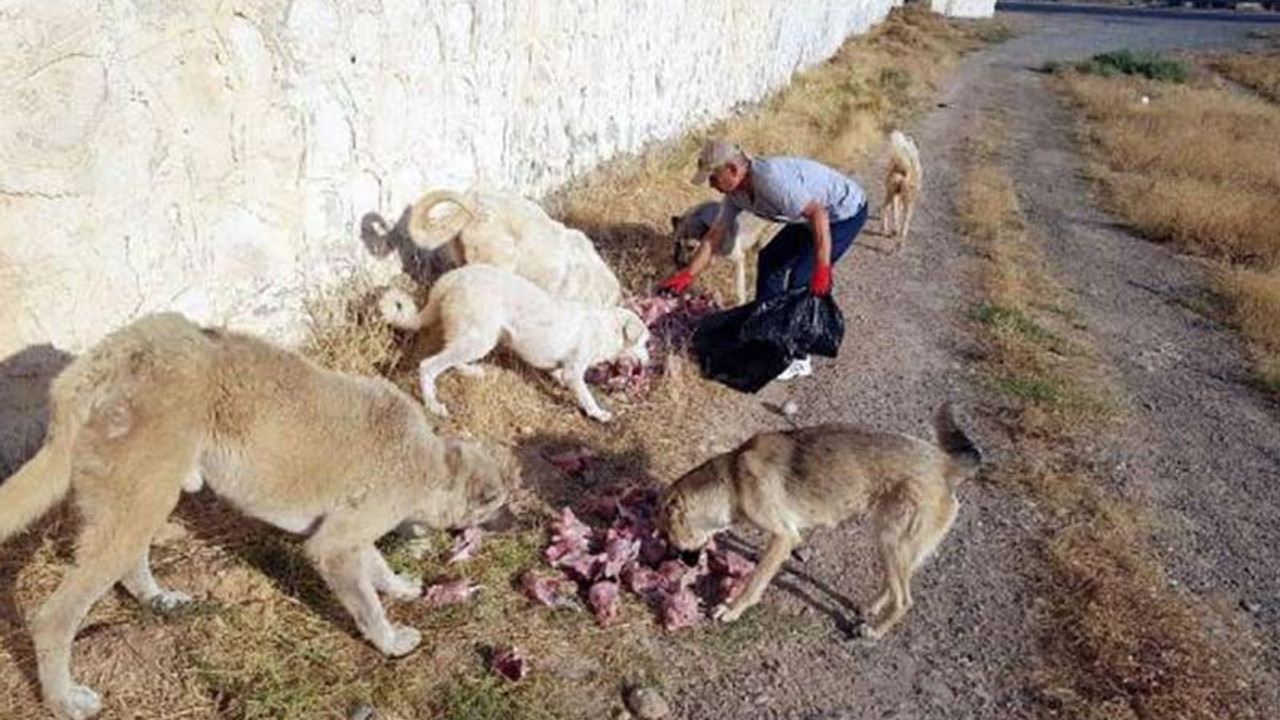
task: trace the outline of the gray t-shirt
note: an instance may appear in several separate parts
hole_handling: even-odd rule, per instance
[[[842,173],[810,159],[789,157],[752,158],[750,168],[754,198],[743,189],[723,196],[721,219],[728,228],[741,211],[745,210],[767,219],[783,223],[798,223],[807,221],[802,212],[804,207],[814,200],[824,204],[832,224],[854,217],[866,202],[866,193],[857,182]]]

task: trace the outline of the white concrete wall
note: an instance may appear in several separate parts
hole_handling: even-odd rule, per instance
[[[139,313],[176,308],[201,321],[265,331],[287,340],[296,324],[300,287],[332,278],[335,268],[368,261],[356,228],[362,215],[372,210],[394,219],[424,188],[483,180],[537,196],[607,158],[711,120],[784,84],[795,71],[828,57],[846,37],[879,21],[898,0],[172,0],[0,0],[0,276],[0,361],[36,343],[76,352]]]

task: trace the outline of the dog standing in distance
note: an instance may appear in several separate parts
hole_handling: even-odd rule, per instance
[[[746,282],[747,253],[760,248],[770,237],[769,231],[777,226],[751,213],[740,213],[723,236],[721,247],[715,249],[716,254],[730,258],[735,263],[735,288],[739,304],[750,302]],[[673,258],[678,268],[687,266],[705,234],[710,230],[721,210],[721,202],[706,202],[691,208],[682,215],[671,217],[674,248]]]
[[[742,520],[771,535],[762,559],[738,599],[714,609],[715,618],[730,623],[759,601],[764,590],[801,538],[801,531],[816,526],[832,526],[849,517],[870,513],[884,570],[884,590],[864,614],[864,636],[879,639],[899,621],[911,606],[910,582],[912,575],[936,548],[951,527],[958,510],[955,486],[978,472],[982,453],[956,424],[949,405],[944,405],[935,416],[936,444],[905,435],[872,431],[854,426],[837,424],[758,434],[736,449],[707,461],[668,486],[661,499],[659,522],[667,537],[681,552],[701,549],[717,533]]]
[[[890,224],[894,226],[893,234],[896,239],[893,252],[900,250],[905,241],[922,184],[922,166],[918,149],[913,140],[902,132],[895,130],[890,135],[890,161],[886,176],[884,202],[881,208],[881,226],[883,235],[890,235]]]
[[[584,381],[586,370],[597,363],[619,360],[648,364],[649,329],[635,312],[622,308],[601,308],[582,302],[555,297],[519,275],[494,266],[478,264],[447,272],[432,288],[425,306],[419,313],[412,298],[397,289],[387,290],[379,303],[384,318],[395,327],[414,331],[439,324],[442,329],[444,344],[438,354],[425,358],[418,368],[425,407],[441,416],[449,414],[436,397],[435,382],[439,375],[453,368],[476,376],[483,370],[473,365],[500,344],[510,348],[526,362],[539,369],[550,370],[560,383],[571,390],[583,411],[599,422],[609,422],[613,415],[600,407]]]
[[[305,553],[369,641],[387,656],[402,656],[417,647],[421,636],[416,629],[390,624],[377,593],[408,601],[422,594],[421,581],[393,573],[373,542],[406,521],[437,528],[457,528],[485,521],[507,502],[515,464],[479,445],[436,436],[413,399],[386,380],[326,371],[297,355],[251,336],[198,327],[176,313],[146,316],[112,333],[66,368],[52,383],[50,430],[41,451],[0,487],[0,541],[22,530],[70,492],[82,520],[75,561],[53,594],[29,620],[45,705],[61,720],[82,720],[98,713],[102,702],[95,691],[73,682],[70,666],[72,640],[90,607],[117,581],[139,601],[168,609],[190,599],[160,586],[149,569],[149,546],[184,492],[197,492],[204,484],[243,513],[305,537]]]

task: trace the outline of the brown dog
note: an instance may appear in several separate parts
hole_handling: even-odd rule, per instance
[[[412,398],[385,380],[326,371],[295,354],[250,336],[200,328],[176,313],[148,316],[113,333],[62,371],[51,387],[52,420],[44,448],[0,488],[0,542],[28,525],[71,491],[83,521],[75,561],[54,593],[30,620],[45,703],[57,717],[77,720],[95,715],[102,705],[95,691],[71,681],[70,643],[89,608],[118,580],[137,600],[169,609],[190,599],[160,587],[149,570],[149,544],[185,491],[194,493],[205,484],[246,514],[306,537],[306,553],[366,638],[387,656],[405,655],[420,643],[419,631],[389,623],[377,592],[406,600],[420,596],[421,582],[393,573],[373,542],[405,521],[433,527],[457,527],[483,522],[509,498],[509,465],[478,445],[437,437]]]
[[[659,523],[670,541],[683,552],[702,548],[716,533],[741,520],[771,535],[766,551],[742,594],[733,602],[714,609],[715,618],[730,623],[755,604],[807,528],[834,525],[850,516],[871,513],[885,572],[885,589],[866,612],[865,636],[879,638],[895,625],[912,605],[909,583],[915,570],[932,553],[950,528],[959,507],[954,492],[958,483],[978,472],[982,453],[955,424],[949,404],[942,407],[935,418],[937,444],[911,437],[837,424],[758,434],[735,450],[713,458],[680,478],[663,493]],[[891,603],[889,613],[878,622],[874,619]]]

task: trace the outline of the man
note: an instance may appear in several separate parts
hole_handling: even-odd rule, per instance
[[[849,250],[867,218],[867,195],[861,186],[849,177],[814,160],[789,157],[749,157],[737,146],[724,140],[709,140],[702,149],[692,183],[707,182],[724,196],[720,213],[700,244],[688,266],[662,284],[660,288],[681,294],[709,264],[712,254],[739,213],[745,210],[769,220],[786,225],[760,252],[757,265],[756,300],[762,300],[808,284],[815,296],[829,295],[831,287],[831,265]],[[812,374],[808,356],[796,359],[778,378],[783,380]]]

